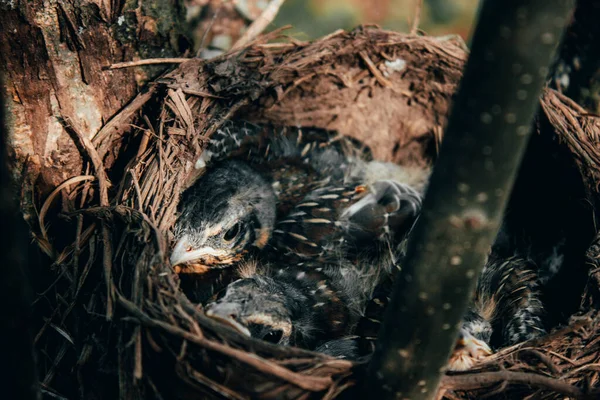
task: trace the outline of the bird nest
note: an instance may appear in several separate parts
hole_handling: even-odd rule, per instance
[[[366,362],[353,362],[291,347],[280,347],[242,336],[206,317],[200,306],[191,302],[180,289],[179,279],[169,264],[170,229],[175,221],[179,194],[198,177],[194,166],[211,136],[227,119],[240,118],[256,122],[324,128],[358,139],[368,145],[376,158],[406,164],[431,164],[435,158],[452,97],[468,54],[459,40],[399,34],[364,26],[351,32],[337,32],[311,43],[281,37],[280,31],[262,36],[247,47],[208,61],[193,58],[158,79],[108,122],[92,140],[79,137],[81,156],[87,163],[81,175],[68,180],[40,202],[37,215],[30,200],[35,197],[35,184],[24,185],[23,202],[37,242],[53,263],[40,274],[48,287],[36,302],[36,312],[44,318],[36,339],[45,392],[87,398],[196,398],[200,396],[223,398],[333,398],[356,389]],[[594,265],[581,316],[568,326],[536,341],[500,351],[475,370],[443,377],[442,390],[448,398],[469,398],[491,389],[508,387],[524,395],[555,398],[565,394],[575,397],[598,383],[600,355],[600,319],[593,311],[598,302],[598,246],[592,246],[588,258]],[[563,145],[569,149],[591,194],[596,197],[600,162],[596,139],[597,121],[559,94],[548,90],[542,99],[543,110]]]

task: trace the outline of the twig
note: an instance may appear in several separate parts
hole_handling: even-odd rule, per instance
[[[143,118],[147,125],[149,129],[138,128],[143,130],[143,136],[140,143],[137,154],[136,155],[136,159],[140,160],[147,149],[148,144],[151,136],[156,136],[153,126],[147,115],[143,114]]]
[[[194,380],[222,396],[222,397],[228,399],[243,400],[247,398],[240,395],[233,390],[210,379],[197,371],[186,362],[182,367],[181,363],[177,365],[176,369],[177,375],[190,384],[196,386],[196,383],[190,380]]]
[[[497,371],[493,372],[483,372],[454,375],[446,375],[442,378],[441,387],[448,390],[461,391],[468,391],[486,388],[490,386],[504,382],[515,384],[523,384],[554,391],[569,396],[577,398],[583,398],[585,394],[580,388],[571,385],[561,380],[532,373],[505,371]]]
[[[394,85],[388,80],[387,80],[377,68],[366,52],[362,51],[358,53],[367,66],[369,70],[374,76],[379,83],[384,87],[391,87]]]
[[[196,90],[182,88],[183,93],[199,97],[204,97],[218,99],[225,99],[225,97],[220,96],[211,94],[207,92]]]
[[[191,60],[191,58],[155,58],[151,59],[147,59],[125,62],[112,64],[106,69],[110,70],[127,68],[146,65],[169,64],[179,64]]]
[[[416,4],[415,13],[413,20],[412,25],[410,32],[411,35],[416,35],[418,31],[418,27],[420,23],[422,9],[422,5],[423,1],[421,0],[416,0]]]
[[[559,372],[556,366],[553,362],[548,356],[537,350],[531,349],[529,349],[521,352],[525,354],[525,355],[529,355],[534,357],[536,358],[544,364],[550,371],[554,376],[558,376]]]
[[[118,132],[121,127],[126,124],[129,119],[150,99],[156,90],[156,86],[151,86],[146,90],[141,92],[128,104],[104,125],[93,138],[92,141],[97,147],[99,154],[102,158],[107,150],[108,145],[104,145],[103,141],[115,132]]]
[[[561,376],[562,380],[577,374],[579,372],[589,370],[600,371],[600,363],[590,363],[581,366],[570,371]]]
[[[211,31],[214,24],[223,6],[227,1],[228,0],[225,0],[220,3],[218,7],[215,11],[213,15],[209,24],[203,33],[198,49],[196,55],[196,57],[200,57],[201,52],[204,48],[204,44],[209,32]]]
[[[113,305],[114,289],[112,281],[112,248],[110,231],[105,221],[101,221],[102,227],[103,263],[105,280],[107,296],[106,301],[106,319],[110,321],[113,315]]]
[[[102,159],[100,155],[91,140],[81,133],[72,123],[69,118],[65,116],[61,120],[63,127],[77,144],[82,156],[88,159],[94,168],[98,181],[100,206],[109,206],[108,191],[108,187],[110,186],[110,182],[106,173]]]
[[[90,175],[84,175],[82,176],[78,176],[68,179],[55,188],[46,199],[43,204],[40,210],[38,218],[40,233],[45,240],[48,241],[47,231],[45,227],[45,217],[50,206],[53,200],[60,191],[69,185],[84,181],[93,180],[97,177]]]
[[[134,170],[129,168],[129,172],[132,178],[132,180],[138,199],[139,212],[143,213],[143,199],[141,194],[141,190],[138,179]]]
[[[117,292],[117,298],[120,305],[137,318],[145,325],[159,328],[165,331],[208,349],[219,352],[255,368],[258,370],[293,384],[302,389],[315,392],[321,391],[329,388],[332,383],[331,377],[319,377],[300,374],[291,371],[261,357],[205,338],[200,337],[178,327],[150,317],[137,308],[134,304],[125,298]]]
[[[263,32],[266,27],[274,20],[281,6],[285,0],[272,0],[269,4],[257,19],[250,25],[246,31],[231,48],[232,51],[240,49]]]

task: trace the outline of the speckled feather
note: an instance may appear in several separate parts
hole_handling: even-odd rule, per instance
[[[207,269],[201,265],[221,267],[240,261],[251,247],[264,248],[274,228],[270,210],[274,203],[276,219],[280,222],[275,230],[276,239],[272,241],[275,249],[283,249],[304,259],[314,257],[322,260],[324,255],[330,258],[332,248],[344,251],[360,242],[367,247],[374,247],[366,242],[375,239],[398,239],[385,234],[392,232],[400,233],[400,238],[410,229],[420,209],[420,194],[409,185],[422,189],[430,171],[419,169],[407,169],[392,164],[370,161],[362,148],[351,140],[335,136],[333,132],[313,129],[285,128],[279,129],[242,123],[229,122],[217,131],[211,140],[199,165],[203,168],[212,165],[202,177],[183,194],[179,209],[180,215],[174,231],[177,243],[171,257],[172,263],[185,262],[190,265],[193,249],[206,249],[214,254],[202,256],[197,268],[189,268],[190,272],[201,272]],[[237,215],[254,223],[248,231],[261,230],[252,237],[248,237],[235,248],[217,238],[207,237],[205,233],[223,234],[234,225],[229,215]],[[248,209],[243,202],[253,203]],[[252,199],[262,197],[258,203]]]
[[[519,257],[511,257],[507,259],[500,259],[492,252],[478,280],[475,295],[465,315],[461,332],[482,342],[492,348],[498,348],[538,337],[545,333],[542,320],[543,307],[539,298],[537,268],[532,262]],[[395,274],[391,274],[375,288],[373,297],[366,307],[364,315],[359,321],[355,334],[359,336],[360,355],[372,352],[391,292]]]
[[[380,275],[377,267],[366,262],[358,266],[348,263],[342,263],[337,265],[307,264],[301,265],[285,265],[265,267],[258,270],[243,273],[243,278],[232,283],[218,295],[216,300],[209,303],[206,308],[207,315],[241,328],[253,336],[262,339],[268,337],[277,339],[276,343],[314,349],[330,340],[338,339],[351,332],[359,317],[361,311]],[[273,336],[273,332],[282,332],[277,336]]]

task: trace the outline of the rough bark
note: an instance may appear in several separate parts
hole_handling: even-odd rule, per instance
[[[369,370],[367,386],[369,394],[387,398],[416,399],[433,398],[478,276],[499,226],[502,214],[526,145],[541,89],[546,78],[553,53],[572,8],[572,2],[564,0],[530,0],[526,2],[512,1],[487,1],[483,3],[464,77],[448,123],[441,150],[423,206],[423,212],[410,240],[401,275],[397,281]]]
[[[571,22],[564,37],[560,52],[553,68],[553,79],[551,85],[582,106],[595,113],[600,112],[600,25],[597,20],[600,15],[600,0],[578,0],[576,9]]]
[[[6,139],[6,133],[4,117],[4,108],[0,106],[0,224],[1,229],[0,252],[0,266],[1,270],[0,289],[0,314],[2,318],[2,329],[0,329],[0,341],[3,369],[0,380],[3,396],[16,399],[31,400],[39,398],[38,384],[33,349],[31,310],[32,295],[28,273],[28,251],[26,230],[23,221],[19,217],[16,196],[7,166]],[[0,92],[0,105],[4,103]]]
[[[139,59],[180,55],[189,47],[184,32],[183,0],[164,1],[160,0],[120,0],[32,1],[0,2],[0,31],[4,33],[0,46],[0,71],[5,75],[7,96],[9,136],[8,143],[15,178],[20,182],[20,173],[26,163],[40,171],[39,189],[44,193],[71,177],[82,173],[82,161],[75,143],[65,128],[67,124],[84,138],[91,139],[112,116],[132,99],[142,85],[163,70],[164,66],[141,67],[107,71],[106,67],[114,63]],[[114,158],[119,148],[115,144],[107,156]]]

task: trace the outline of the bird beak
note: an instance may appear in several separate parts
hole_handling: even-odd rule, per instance
[[[193,253],[193,251],[187,251],[191,247],[189,242],[185,236],[178,241],[173,249],[170,257],[170,261],[172,266],[176,266],[192,260],[189,256],[190,253]]]
[[[210,263],[206,265],[207,259],[215,258],[218,260],[226,256],[227,252],[226,250],[216,249],[209,246],[194,248],[190,241],[185,235],[175,245],[171,253],[170,262],[173,267],[184,264],[189,264],[193,262],[194,266],[193,270],[201,271],[201,270],[214,268],[215,266]]]
[[[226,303],[213,303],[205,312],[206,316],[212,319],[228,326],[232,328],[238,332],[246,336],[251,337],[251,334],[247,327],[236,321],[233,316],[237,312],[237,308],[234,304]]]
[[[488,344],[483,341],[476,338],[468,332],[463,329],[461,329],[455,348],[450,358],[448,365],[448,370],[455,371],[464,371],[470,369],[479,361],[493,353]]]

